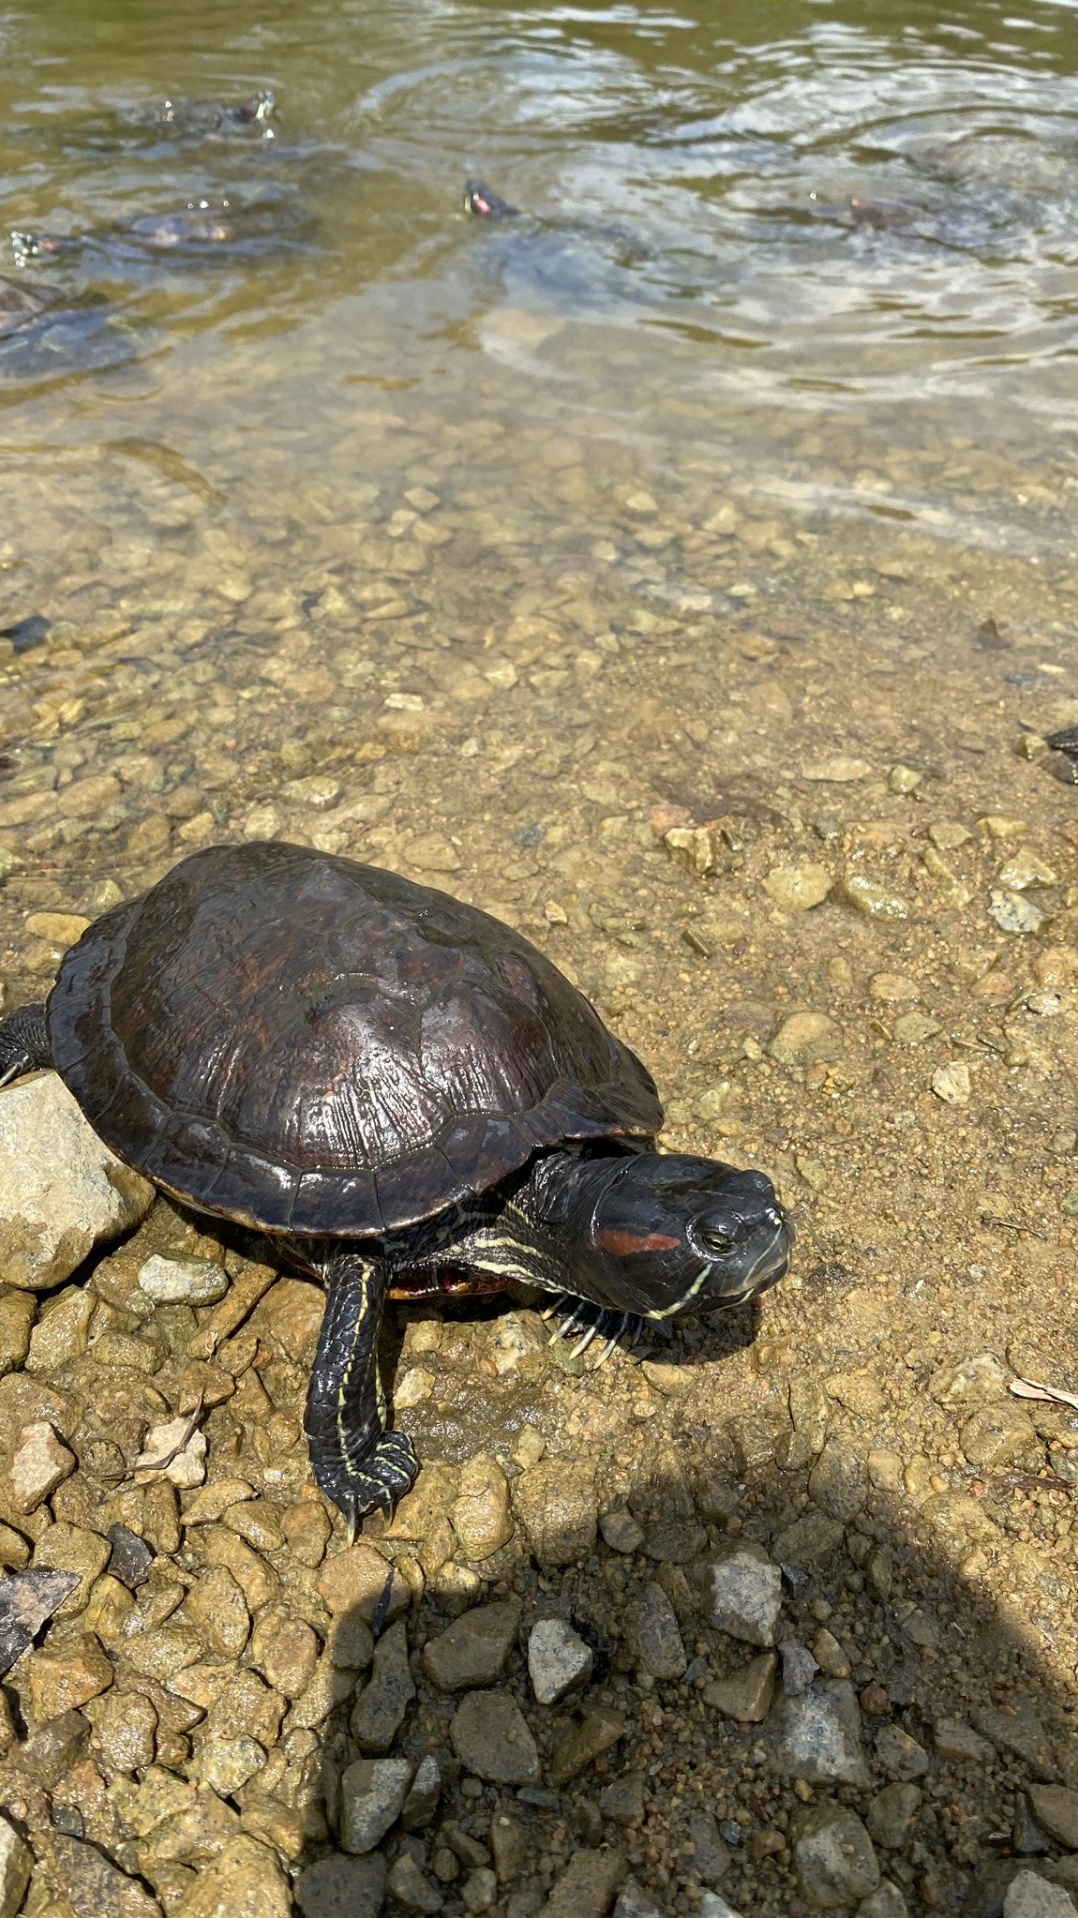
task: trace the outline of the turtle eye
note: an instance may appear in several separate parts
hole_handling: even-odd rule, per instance
[[[709,1251],[719,1255],[727,1254],[733,1247],[735,1242],[732,1236],[718,1231],[701,1229],[699,1236],[703,1246]]]

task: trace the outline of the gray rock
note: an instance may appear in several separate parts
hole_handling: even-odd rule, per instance
[[[387,1754],[415,1695],[415,1688],[410,1669],[405,1621],[400,1619],[385,1631],[375,1646],[371,1677],[359,1696],[351,1716],[350,1729],[361,1750],[379,1755]]]
[[[778,1740],[775,1752],[776,1766],[788,1775],[812,1783],[845,1783],[865,1788],[872,1783],[861,1745],[861,1713],[853,1686],[849,1680],[823,1680],[802,1696],[782,1699],[776,1714]]]
[[[624,1630],[628,1649],[635,1660],[638,1669],[658,1679],[673,1680],[683,1676],[688,1662],[676,1616],[666,1592],[657,1582],[648,1581],[626,1609]]]
[[[0,1813],[0,1918],[13,1918],[22,1903],[29,1882],[34,1860],[30,1848],[4,1814]]]
[[[1070,1850],[1078,1850],[1078,1791],[1059,1785],[1032,1785],[1029,1789],[1029,1799],[1034,1818],[1048,1835]]]
[[[228,1290],[229,1280],[223,1266],[200,1259],[177,1259],[154,1254],[143,1264],[138,1273],[138,1286],[156,1304],[186,1303],[196,1307],[212,1303],[222,1298]]]
[[[781,1609],[781,1573],[778,1565],[772,1563],[761,1547],[749,1542],[737,1547],[710,1567],[710,1617],[714,1626],[745,1642],[767,1649],[775,1645]]]
[[[731,1866],[731,1854],[719,1831],[715,1817],[708,1811],[697,1811],[689,1816],[689,1833],[695,1855],[694,1863],[696,1875],[707,1884],[713,1884],[725,1876]]]
[[[421,1653],[424,1673],[441,1691],[448,1692],[490,1685],[500,1674],[519,1630],[520,1606],[517,1600],[506,1600],[475,1607],[457,1619],[441,1634],[428,1640]]]
[[[899,1889],[891,1880],[883,1879],[878,1887],[857,1905],[856,1918],[909,1918],[907,1902]]]
[[[538,1751],[527,1723],[514,1701],[502,1692],[476,1691],[466,1695],[458,1707],[450,1728],[451,1739],[458,1757],[465,1768],[476,1776],[498,1784],[533,1785],[538,1783],[540,1772]]]
[[[929,1764],[928,1754],[921,1745],[900,1727],[893,1724],[885,1724],[876,1736],[876,1753],[880,1763],[900,1780],[910,1782],[926,1774]]]
[[[908,1840],[912,1824],[920,1808],[923,1794],[917,1786],[908,1782],[896,1782],[884,1788],[871,1802],[866,1817],[867,1828],[873,1840],[887,1849],[901,1849]]]
[[[702,1894],[699,1908],[699,1918],[741,1918],[741,1913],[734,1909],[722,1895],[710,1890],[705,1890]]]
[[[96,1244],[111,1239],[140,1221],[153,1202],[154,1188],[115,1157],[91,1129],[71,1094],[54,1073],[43,1073],[4,1090],[0,1099],[0,1264],[6,1284],[24,1290],[50,1289],[71,1275]]]
[[[1061,1886],[1053,1883],[1028,1868],[1018,1872],[1007,1891],[1003,1906],[1003,1918],[1078,1918],[1078,1909],[1068,1892]]]
[[[19,1434],[9,1469],[11,1504],[16,1513],[31,1515],[75,1469],[77,1462],[48,1419],[35,1419],[25,1425]]]
[[[421,1760],[403,1805],[401,1820],[404,1829],[409,1831],[421,1829],[433,1817],[442,1789],[441,1769],[435,1755],[429,1752]]]
[[[436,1914],[443,1909],[442,1895],[421,1869],[410,1853],[404,1851],[391,1868],[386,1883],[386,1887],[392,1899],[407,1912],[418,1914]]]
[[[512,1482],[513,1504],[526,1529],[532,1550],[542,1566],[563,1566],[588,1555],[595,1547],[597,1527],[597,1507],[594,1466],[559,1459],[541,1461]]]
[[[41,1626],[53,1615],[79,1584],[79,1575],[72,1571],[42,1567],[16,1573],[0,1581],[0,1676],[6,1673],[32,1642]]]
[[[786,1640],[780,1648],[783,1690],[787,1696],[798,1697],[807,1692],[819,1669],[818,1663],[807,1647],[793,1640]]]
[[[642,1823],[644,1816],[644,1795],[645,1775],[643,1771],[634,1770],[625,1773],[604,1788],[599,1796],[599,1807],[603,1816],[622,1826],[630,1826]]]
[[[535,1697],[541,1705],[553,1704],[577,1688],[586,1684],[592,1673],[594,1661],[591,1649],[565,1619],[549,1618],[539,1620],[532,1628],[528,1642],[528,1669]]]
[[[461,1887],[461,1898],[468,1912],[480,1913],[488,1910],[494,1903],[498,1894],[497,1878],[493,1870],[487,1866],[479,1866],[471,1871]]]
[[[371,1852],[400,1816],[413,1769],[406,1759],[358,1760],[345,1770],[341,1782],[340,1840],[345,1851],[355,1854]]]
[[[632,1514],[625,1507],[616,1507],[602,1514],[598,1521],[604,1542],[614,1550],[626,1554],[632,1554],[640,1548],[644,1541],[644,1531]]]
[[[623,1887],[613,1908],[613,1918],[662,1918],[662,1914],[635,1882],[630,1879]]]
[[[808,1808],[796,1821],[793,1833],[793,1859],[802,1889],[810,1904],[822,1909],[845,1908],[878,1889],[881,1876],[871,1839],[862,1821],[852,1811],[831,1802]]]
[[[378,1853],[362,1859],[335,1853],[302,1870],[296,1882],[295,1897],[303,1918],[379,1918],[384,1900],[386,1873],[385,1859]]]

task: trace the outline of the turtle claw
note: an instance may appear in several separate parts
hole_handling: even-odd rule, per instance
[[[547,1320],[560,1310],[569,1312],[551,1332],[550,1344],[566,1338],[574,1331],[582,1328],[582,1334],[572,1350],[572,1357],[582,1356],[597,1335],[604,1338],[605,1344],[594,1369],[599,1370],[617,1346],[624,1341],[631,1347],[638,1342],[646,1322],[637,1315],[598,1305],[570,1294],[564,1294],[541,1315]]]

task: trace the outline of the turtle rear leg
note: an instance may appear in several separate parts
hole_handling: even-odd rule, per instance
[[[419,1467],[415,1451],[406,1434],[385,1430],[386,1407],[377,1363],[377,1337],[389,1276],[385,1259],[348,1251],[330,1260],[321,1268],[327,1297],[303,1419],[316,1483],[353,1525],[375,1509],[387,1509],[410,1488]]]
[[[30,1070],[53,1066],[46,1026],[44,1006],[23,1006],[0,1020],[0,1087]]]

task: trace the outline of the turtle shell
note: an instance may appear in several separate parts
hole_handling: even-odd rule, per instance
[[[119,1157],[184,1203],[261,1229],[301,1235],[361,1237],[412,1225],[520,1170],[535,1152],[568,1141],[652,1135],[662,1121],[651,1076],[554,965],[517,933],[475,908],[389,872],[288,843],[211,848],[188,857],[141,898],[104,914],[65,956],[46,1009],[53,1062],[97,1133]]]

